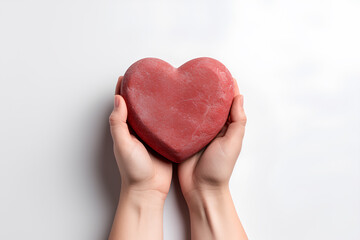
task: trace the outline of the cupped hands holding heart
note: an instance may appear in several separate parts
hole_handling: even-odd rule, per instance
[[[171,183],[173,162],[177,163],[179,182],[190,212],[192,231],[192,239],[213,239],[214,235],[229,236],[220,239],[247,239],[232,202],[229,189],[229,180],[241,149],[246,123],[246,117],[243,106],[243,97],[239,92],[236,81],[222,63],[210,58],[200,58],[191,60],[177,69],[159,59],[147,58],[134,63],[117,82],[113,111],[109,119],[114,145],[114,152],[120,172],[122,183],[119,204],[109,239],[162,239],[162,212],[156,217],[155,208],[161,211]],[[140,209],[152,216],[152,224],[159,227],[144,226],[142,231],[131,231],[131,223],[126,213],[132,203],[136,214]],[[146,215],[143,213],[131,218],[137,227]],[[207,219],[211,215],[217,219]]]

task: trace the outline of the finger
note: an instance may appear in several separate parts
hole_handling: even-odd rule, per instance
[[[240,94],[239,88],[237,82],[235,78],[233,78],[234,84],[234,97]]]
[[[223,137],[225,134],[229,125],[231,122],[231,112],[230,112],[226,122],[222,128],[216,136],[216,138],[221,137]],[[234,77],[233,79],[234,85],[233,90],[234,88],[234,97],[238,95],[240,95],[239,90],[236,79]]]
[[[118,143],[120,144],[132,138],[131,137],[126,121],[127,119],[127,109],[125,101],[122,96],[118,95],[115,95],[114,100],[114,108],[109,118],[110,128],[114,143]]]
[[[229,125],[231,122],[231,114],[230,112],[227,118],[226,122],[222,128],[217,135],[216,138],[219,137],[223,137],[225,134]],[[235,78],[232,78],[234,84],[233,87],[234,93],[234,97],[238,95],[240,95],[238,86],[237,82]]]
[[[231,142],[237,143],[241,143],[244,135],[247,118],[246,117],[243,106],[243,95],[238,95],[234,97],[232,106],[231,107],[230,114],[231,122],[228,127],[224,137]]]
[[[118,79],[118,81],[116,85],[115,92],[116,95],[120,95],[121,83],[121,82],[123,78],[123,76],[120,76]]]

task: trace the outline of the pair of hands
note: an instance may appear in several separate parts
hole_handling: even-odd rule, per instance
[[[212,142],[197,153],[182,163],[178,164],[178,174],[180,186],[185,199],[189,203],[192,198],[196,198],[206,191],[221,191],[228,188],[228,184],[235,164],[241,149],[246,123],[246,116],[243,107],[243,97],[240,93],[235,79],[234,80],[234,97],[228,120],[216,137]],[[114,144],[114,154],[119,168],[122,181],[122,191],[128,192],[132,191],[154,195],[164,200],[169,192],[172,176],[172,170],[173,164],[154,152],[139,141],[131,132],[126,122],[127,118],[127,109],[125,101],[120,95],[120,85],[123,77],[120,77],[117,83],[114,104],[114,109],[109,118],[110,126]]]

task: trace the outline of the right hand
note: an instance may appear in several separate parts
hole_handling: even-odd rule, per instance
[[[233,79],[235,85],[233,102],[231,107],[229,119],[217,136],[209,145],[182,163],[178,167],[178,175],[181,188],[186,201],[188,202],[194,195],[198,195],[210,191],[220,191],[227,190],[229,182],[233,169],[241,150],[245,129],[247,119],[243,107],[243,97],[240,93],[235,79]]]

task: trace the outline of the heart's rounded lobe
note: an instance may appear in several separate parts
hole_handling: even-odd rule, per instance
[[[171,161],[179,163],[185,160],[206,146],[218,133],[226,122],[234,95],[234,84],[231,74],[224,65],[215,59],[203,57],[191,60],[179,67],[175,68],[163,60],[152,58],[144,58],[131,65],[126,72],[122,81],[120,94],[124,97],[128,110],[128,122],[139,137],[154,150]]]

